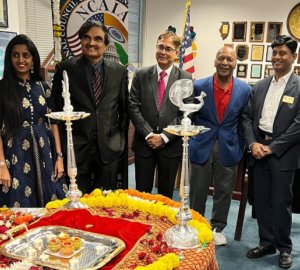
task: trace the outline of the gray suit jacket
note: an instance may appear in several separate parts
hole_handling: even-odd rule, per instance
[[[300,167],[300,79],[297,75],[292,74],[283,93],[274,122],[273,129],[273,139],[269,146],[272,150],[275,164],[280,170],[294,170]],[[258,132],[259,121],[260,120],[265,98],[272,79],[272,77],[269,77],[258,82],[253,89],[249,102],[243,114],[243,124],[247,145],[257,141],[259,137]],[[285,96],[291,97],[290,102],[284,101]],[[254,163],[254,158],[250,161],[250,165]]]
[[[133,140],[132,148],[134,152],[144,157],[151,155],[153,150],[148,146],[145,137],[150,133],[164,133],[170,141],[159,151],[167,157],[176,157],[181,155],[182,151],[182,141],[179,137],[166,132],[163,129],[169,125],[179,124],[182,118],[182,114],[176,106],[169,100],[169,92],[170,88],[175,81],[181,79],[192,79],[191,74],[184,71],[175,66],[172,69],[167,84],[161,109],[162,110],[158,111],[158,100],[157,96],[158,88],[158,77],[156,65],[137,70],[134,76],[129,96],[129,115],[135,128],[135,132]],[[184,101],[191,103],[194,97],[191,97]]]

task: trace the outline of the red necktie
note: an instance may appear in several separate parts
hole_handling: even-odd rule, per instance
[[[164,71],[165,70],[161,71],[159,75],[160,75],[160,77],[158,83],[158,108],[160,111],[161,107],[163,100],[165,89],[165,84],[164,77],[168,74]]]
[[[101,86],[101,81],[100,74],[96,66],[93,66],[92,73],[92,85],[94,94],[95,102],[97,105],[100,99],[102,84]]]

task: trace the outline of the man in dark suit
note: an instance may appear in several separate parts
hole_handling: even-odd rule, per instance
[[[292,220],[291,208],[293,200],[292,187],[296,170],[300,167],[300,78],[293,73],[292,66],[296,58],[297,42],[288,36],[279,36],[270,44],[273,50],[272,57],[272,65],[275,72],[273,76],[262,80],[256,83],[247,107],[243,115],[243,123],[247,144],[252,154],[248,164],[253,167],[254,191],[254,203],[258,224],[260,244],[246,253],[248,258],[257,258],[276,253],[276,247],[280,252],[278,264],[282,268],[289,268],[292,264],[292,243],[290,235]]]
[[[92,114],[85,119],[79,120],[73,122],[73,137],[76,160],[78,170],[77,183],[80,189],[84,193],[89,192],[95,188],[112,189],[117,189],[116,180],[117,176],[118,160],[125,148],[128,129],[128,114],[127,110],[128,94],[128,80],[126,68],[120,64],[103,59],[103,54],[109,42],[108,32],[105,26],[93,21],[87,21],[81,27],[79,31],[79,38],[81,39],[82,55],[79,59],[74,58],[62,62],[57,65],[53,81],[53,95],[55,99],[58,110],[62,110],[64,103],[62,96],[62,73],[65,69],[69,77],[69,87],[71,98],[71,103],[75,111],[83,111]],[[66,138],[65,137],[63,144],[66,148]],[[93,183],[90,179],[94,179]]]
[[[182,152],[182,141],[179,137],[162,130],[169,125],[180,124],[182,114],[177,106],[172,103],[169,98],[169,91],[172,84],[179,79],[192,79],[192,75],[174,66],[174,60],[176,59],[180,45],[180,39],[173,31],[167,31],[158,37],[156,48],[156,55],[157,65],[144,68],[137,70],[134,76],[129,97],[129,114],[135,128],[135,132],[133,140],[132,148],[135,153],[135,163],[136,185],[137,190],[149,192],[153,191],[152,190],[155,169],[157,165],[158,183],[158,193],[171,198],[172,197],[176,175]],[[164,94],[160,95],[159,84],[164,86]]]
[[[236,66],[236,54],[234,49],[229,46],[225,46],[216,53],[215,63],[216,73],[212,76],[199,80],[195,81],[194,86],[194,95],[198,96],[202,91],[206,93],[205,104],[202,109],[194,113],[192,118],[194,125],[201,125],[211,129],[208,132],[201,134],[190,139],[189,153],[190,163],[190,180],[191,184],[190,195],[190,207],[204,215],[209,186],[213,179],[214,187],[213,206],[211,219],[211,223],[214,230],[214,239],[216,245],[224,245],[227,243],[225,235],[222,232],[227,223],[227,219],[230,206],[232,193],[234,188],[237,164],[242,158],[245,147],[240,120],[242,111],[247,104],[251,89],[249,85],[233,77],[233,72]]]

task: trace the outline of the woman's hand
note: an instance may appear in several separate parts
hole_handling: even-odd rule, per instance
[[[6,164],[5,165],[1,165],[0,168],[0,184],[1,184],[6,187],[10,187],[11,185],[11,179],[9,171]]]
[[[54,176],[55,180],[57,180],[61,178],[63,176],[64,172],[64,167],[63,158],[59,156],[57,156],[56,163],[55,162]]]

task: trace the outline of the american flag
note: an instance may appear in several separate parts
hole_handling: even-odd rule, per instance
[[[195,72],[193,55],[192,50],[191,38],[190,31],[190,10],[191,2],[190,0],[186,0],[185,21],[185,26],[182,44],[181,43],[180,56],[180,63],[179,67],[186,71],[190,73],[194,73]]]

